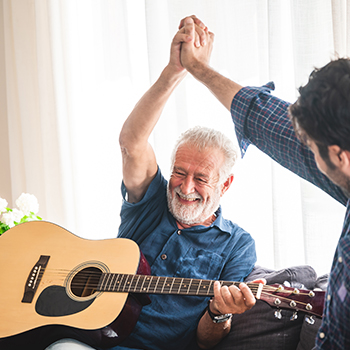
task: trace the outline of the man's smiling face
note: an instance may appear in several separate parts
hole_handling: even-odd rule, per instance
[[[219,205],[223,185],[219,184],[220,174],[220,168],[225,160],[222,152],[210,148],[206,148],[200,151],[191,145],[183,144],[178,149],[176,153],[174,165],[168,186],[168,205],[170,211],[178,222],[189,226],[202,224],[205,225],[212,221],[212,217]]]

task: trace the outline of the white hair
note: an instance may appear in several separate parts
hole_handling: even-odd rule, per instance
[[[176,154],[180,146],[185,144],[188,145],[193,146],[200,151],[204,149],[209,148],[220,151],[224,156],[224,163],[219,171],[220,179],[220,183],[224,183],[231,173],[234,165],[236,161],[238,155],[238,151],[231,140],[225,135],[220,131],[205,127],[197,126],[182,133],[178,139],[173,150],[171,158],[171,171],[173,170],[175,161]]]

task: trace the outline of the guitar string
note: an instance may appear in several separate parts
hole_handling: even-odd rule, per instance
[[[169,278],[177,280],[176,279],[188,281],[196,281],[200,282],[200,281],[209,283],[213,281],[211,280],[204,280],[193,278],[187,277],[181,278],[183,277],[173,277],[169,276],[167,277],[163,276],[143,275],[135,274],[116,273],[112,274],[109,274],[115,276],[119,275],[123,276],[127,276],[128,278],[132,276],[140,276],[144,278],[144,279],[151,278],[164,279],[164,280]],[[63,272],[65,270],[58,270],[62,272],[57,273],[58,272],[52,272],[55,270],[50,270],[44,272],[47,277],[53,273],[56,276],[61,274],[65,279],[70,273]],[[78,275],[85,278],[91,277],[95,277],[99,278],[101,277],[101,273],[85,273],[79,272],[79,273],[75,275]],[[238,284],[242,282],[225,281],[222,281],[218,280],[225,285]],[[252,287],[256,286],[256,288],[259,288],[259,283],[248,282],[247,285]],[[278,287],[267,285],[263,285],[263,289],[270,288],[277,291]],[[293,289],[286,289],[291,291]],[[291,287],[287,287],[285,288],[289,288]]]
[[[123,277],[127,276],[128,278],[132,276],[140,276],[144,279],[163,279],[165,280],[170,278],[175,280],[174,284],[178,284],[180,281],[176,280],[181,280],[181,283],[186,282],[198,282],[198,283],[202,282],[210,283],[215,281],[213,280],[204,280],[193,278],[171,277],[146,275],[118,273],[111,273],[110,276],[115,276],[119,275]],[[50,269],[52,270],[47,270],[41,273],[42,276],[44,273],[46,277],[52,274],[56,275],[56,276],[61,274],[62,277],[65,278],[71,273],[71,270],[64,270],[62,269],[58,270],[54,270]],[[76,275],[82,278],[81,279],[85,278],[94,277],[100,279],[102,273],[89,272],[83,273],[85,272],[78,272]],[[229,286],[233,284],[237,285],[242,282],[224,281],[219,281],[224,285]],[[274,286],[267,285],[263,285],[263,290],[269,289],[274,291],[278,289],[278,287]],[[259,283],[247,282],[249,283],[245,283],[252,288],[259,288]],[[309,293],[309,290],[304,290],[308,292],[306,293],[301,292],[298,294],[303,294],[305,295]],[[290,287],[286,287],[285,290],[291,291]],[[196,284],[195,287],[199,287]]]
[[[175,277],[153,276],[147,275],[118,274],[129,277],[134,276],[141,276],[145,279],[153,277],[154,282],[153,280],[147,289],[152,289],[151,284],[156,283],[156,280],[160,280],[164,279],[164,283],[167,278],[175,279],[172,288],[172,290],[175,286],[178,290],[181,284],[184,288],[188,288],[189,283],[194,281],[200,283],[200,281],[205,282],[204,286],[213,282],[214,281],[208,280],[203,280],[187,278]],[[85,274],[81,273],[78,275],[82,278],[79,279],[90,278],[95,278],[99,280],[102,274],[98,273],[87,273]],[[277,291],[278,287],[274,287],[267,285],[263,285],[262,292],[272,291],[275,292]],[[259,288],[259,283],[246,283],[253,292],[257,292]],[[82,287],[86,286],[86,282],[82,281],[80,283],[78,279],[74,285],[78,287]],[[137,286],[132,284],[132,282],[128,281],[126,287],[124,284],[123,289],[127,288],[132,285],[131,289]],[[238,284],[241,282],[234,282],[226,281],[222,284],[228,286],[232,284]],[[306,292],[300,292],[297,294],[302,296],[309,295],[310,291],[306,290]],[[60,270],[62,273],[62,282],[67,278],[67,274],[61,271],[65,270]],[[194,284],[191,289],[195,290],[198,289],[198,285]],[[40,275],[50,275],[50,271],[46,271]],[[290,290],[282,291],[278,293],[293,292]],[[170,282],[169,284],[165,287],[170,287]],[[123,284],[123,280],[121,280],[121,285]],[[181,280],[181,282],[176,280],[177,279]],[[120,287],[119,283],[117,287],[121,288]],[[118,281],[112,280],[111,281],[117,282]],[[159,288],[163,287],[161,284]],[[112,275],[118,275],[117,273]],[[202,291],[204,289],[199,289]],[[57,275],[57,273],[54,274]]]
[[[174,279],[173,287],[178,287],[182,284],[184,288],[187,288],[189,283],[196,282],[191,289],[197,289],[199,283],[203,283],[204,287],[205,286],[215,281],[209,280],[203,280],[187,278],[175,277],[168,277],[158,276],[144,275],[120,274],[118,275],[128,276],[128,280],[131,276],[142,276],[145,280],[153,278],[153,281],[149,283],[156,283],[156,280],[165,280],[169,278],[172,280]],[[102,274],[96,273],[79,273],[79,278],[76,282],[75,285],[79,286],[79,279],[82,280],[90,278],[95,278],[99,280]],[[238,284],[241,282],[232,282],[230,281],[226,282],[226,281],[222,284],[229,286],[232,284]],[[63,281],[69,276],[65,272],[61,272],[61,277]],[[254,288],[258,289],[260,285],[251,283],[251,287],[250,289],[254,290]],[[48,277],[52,275],[52,271],[46,271],[45,274]],[[123,280],[118,281],[118,284],[125,284],[125,279],[121,279]],[[130,285],[133,282],[128,281],[126,287]],[[82,281],[80,286],[84,286],[86,282]],[[113,281],[116,282],[113,278],[109,283]],[[57,276],[59,274],[55,273],[53,274]],[[114,274],[112,275],[116,276],[119,274]],[[170,283],[167,284],[170,286]]]
[[[125,276],[129,277],[134,276],[140,276],[146,279],[150,278],[157,279],[175,279],[175,283],[178,283],[177,279],[183,283],[183,281],[189,282],[194,281],[199,283],[202,282],[211,283],[215,281],[211,280],[204,280],[193,278],[188,277],[184,278],[180,277],[161,276],[143,275],[136,274],[114,273],[110,273],[111,276],[115,276],[119,275],[124,277]],[[46,276],[50,276],[53,274],[57,276],[61,275],[64,279],[73,272],[70,270],[66,270],[62,269],[56,270],[49,269],[44,272]],[[75,274],[82,278],[80,279],[91,277],[95,277],[99,279],[102,275],[101,273],[93,272],[87,272],[79,271]],[[218,281],[225,285],[238,284],[242,282],[226,281]],[[255,286],[259,286],[259,283],[245,283],[248,285]]]

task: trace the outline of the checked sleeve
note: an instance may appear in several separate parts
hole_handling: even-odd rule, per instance
[[[231,109],[231,113],[240,147],[243,155],[250,143],[254,145],[280,164],[306,180],[312,183],[330,195],[342,204],[346,205],[347,199],[342,190],[321,173],[318,169],[311,151],[296,137],[288,112],[289,103],[275,97],[270,93],[274,88],[274,83],[269,83],[261,87],[247,87],[243,88],[237,93],[232,102]]]

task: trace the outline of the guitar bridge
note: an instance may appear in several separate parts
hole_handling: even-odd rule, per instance
[[[45,269],[50,258],[50,256],[41,255],[38,261],[33,267],[30,272],[25,285],[25,289],[24,294],[22,300],[23,303],[31,303],[33,299],[38,286],[41,280],[42,276],[45,271]]]

